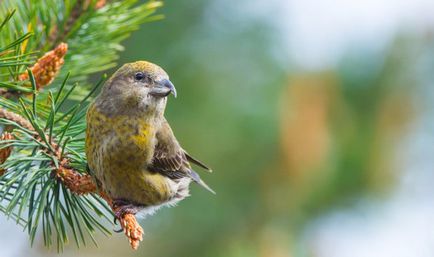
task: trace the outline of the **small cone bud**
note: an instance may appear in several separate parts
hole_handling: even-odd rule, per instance
[[[65,43],[60,43],[55,49],[46,53],[45,55],[38,59],[36,63],[30,68],[34,76],[36,84],[38,90],[51,83],[57,75],[62,66],[64,62],[64,57],[68,49],[68,45]],[[26,72],[19,75],[19,80],[23,81],[29,79],[28,73]]]
[[[99,9],[105,6],[106,4],[106,0],[99,0],[95,5],[95,9]]]

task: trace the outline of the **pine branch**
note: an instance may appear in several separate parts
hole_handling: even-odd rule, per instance
[[[54,169],[53,176],[60,180],[70,191],[78,195],[81,195],[91,193],[97,193],[96,187],[89,174],[81,174],[76,170],[69,168],[70,161],[65,157],[64,148],[60,148],[55,142],[50,142],[51,147],[44,152],[48,155],[52,154],[55,159],[52,164]],[[30,132],[34,132],[34,138],[42,144],[46,141],[50,139],[50,136],[43,134],[44,140],[36,131],[32,124],[23,117],[19,115],[1,108],[0,109],[0,118],[4,119],[10,122],[15,122],[18,127],[26,128]],[[9,156],[11,151],[10,146],[2,149],[7,151],[0,151],[0,162],[4,163]],[[13,139],[12,134],[6,132],[1,136],[0,142],[3,143]],[[52,153],[48,150],[54,151]]]
[[[83,154],[78,152],[73,146],[68,145],[66,138],[70,138],[71,131],[66,129],[72,125],[81,123],[85,121],[76,119],[77,112],[64,116],[62,113],[55,113],[62,99],[62,93],[60,90],[55,97],[51,92],[51,103],[54,108],[48,112],[38,105],[36,95],[30,100],[20,98],[19,104],[3,98],[0,103],[4,107],[0,109],[4,116],[0,121],[3,125],[14,126],[13,132],[14,140],[4,140],[0,142],[1,148],[12,147],[13,153],[1,167],[7,171],[2,177],[1,192],[0,196],[3,202],[9,202],[5,207],[5,213],[9,216],[13,214],[17,217],[23,217],[23,211],[29,207],[26,222],[32,243],[35,237],[39,223],[41,219],[45,243],[51,246],[52,227],[58,231],[57,238],[59,250],[61,250],[67,238],[66,231],[61,230],[67,224],[63,224],[63,219],[68,220],[68,215],[82,218],[76,220],[76,224],[70,222],[71,230],[75,227],[86,227],[88,233],[91,237],[95,228],[107,234],[111,234],[90,212],[94,212],[107,220],[111,220],[109,209],[100,202],[95,202],[96,195],[83,196],[83,194],[96,192],[96,188],[89,175],[85,174],[82,166],[85,165]],[[60,128],[54,128],[49,125],[50,116],[54,120],[60,116],[65,117],[59,120]],[[21,108],[22,115],[3,110],[7,106],[16,110]],[[32,88],[36,89],[35,79],[31,79]],[[68,210],[73,214],[63,213],[60,210]],[[67,190],[60,194],[60,190],[63,186]],[[101,207],[107,210],[105,214],[100,211]],[[33,75],[29,69],[29,77],[33,78]],[[80,124],[81,130],[85,128],[84,124]],[[41,124],[46,123],[45,129]],[[58,201],[52,201],[55,197]],[[81,239],[85,243],[83,235]],[[71,204],[76,205],[73,209]],[[58,212],[54,212],[57,208]]]
[[[81,173],[73,168],[69,165],[72,161],[67,158],[67,153],[65,153],[65,146],[62,148],[57,144],[46,134],[39,134],[36,127],[33,127],[35,123],[29,128],[29,132],[35,132],[34,137],[40,144],[43,144],[49,142],[50,147],[45,147],[43,152],[52,159],[51,165],[51,177],[56,179],[66,188],[75,195],[96,194],[105,200],[112,210],[113,212],[117,212],[117,206],[114,205],[112,199],[109,198],[105,192],[98,190],[90,175]],[[133,249],[137,249],[142,238],[142,229],[132,214],[125,214],[123,222],[121,225],[126,232],[126,234]],[[12,145],[0,150],[0,160],[6,160],[10,154],[11,148],[14,144],[10,144]],[[15,114],[14,118],[22,123],[26,121],[25,118]],[[1,140],[0,144],[9,143],[8,139],[12,138],[7,133],[5,139]],[[135,234],[130,234],[130,231],[139,231]],[[6,172],[2,169],[2,175]],[[34,238],[34,233],[30,235]],[[3,154],[5,157],[1,158]]]
[[[94,93],[103,82],[105,77],[90,90],[77,83],[86,81],[88,75],[113,67],[120,51],[124,48],[119,44],[143,23],[159,19],[163,16],[154,15],[156,9],[163,4],[158,1],[150,1],[144,4],[137,4],[137,0],[113,1],[107,2],[103,0],[74,0],[70,1],[44,0],[4,0],[0,6],[0,17],[5,17],[0,23],[0,123],[4,131],[0,139],[0,210],[27,230],[32,245],[38,231],[42,231],[45,246],[56,244],[59,252],[69,240],[67,235],[71,232],[78,247],[85,244],[89,238],[96,244],[93,235],[96,229],[109,236],[110,230],[105,227],[105,223],[112,224],[113,212],[117,212],[117,208],[109,197],[99,189],[86,169],[87,165],[84,152],[85,116],[88,103]],[[138,247],[143,232],[133,215],[121,216],[121,224],[134,250]]]

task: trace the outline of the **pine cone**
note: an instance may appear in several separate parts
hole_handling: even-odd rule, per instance
[[[68,47],[67,43],[60,43],[55,49],[46,53],[45,55],[38,59],[36,63],[30,68],[34,76],[37,88],[39,91],[43,87],[51,83],[54,79],[64,63],[64,57],[66,54]],[[19,75],[19,80],[23,81],[29,79],[28,73],[26,72]]]
[[[10,155],[12,150],[12,146],[10,146],[0,149],[0,164],[3,164],[7,159]],[[13,135],[11,133],[5,132],[1,135],[0,140],[2,141],[6,140],[10,140],[14,139]],[[0,169],[0,176],[5,175],[3,174],[7,171],[4,169]]]

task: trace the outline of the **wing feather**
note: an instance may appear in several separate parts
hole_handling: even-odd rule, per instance
[[[152,161],[148,168],[154,172],[158,172],[172,179],[178,179],[184,177],[190,177],[194,181],[206,189],[215,194],[215,192],[207,185],[201,179],[197,173],[191,169],[189,161],[209,170],[205,165],[188,155],[181,147],[175,137],[167,121],[164,121],[156,136],[157,142],[155,147]]]

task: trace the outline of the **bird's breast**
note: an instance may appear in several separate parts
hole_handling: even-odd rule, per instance
[[[154,151],[156,141],[155,137],[156,129],[152,122],[142,119],[125,115],[118,115],[111,117],[105,115],[101,113],[93,106],[88,113],[88,121],[86,147],[90,152],[103,152],[104,162],[114,165],[124,165],[123,168],[133,166],[138,166],[142,167],[147,163],[151,161]]]
[[[159,174],[150,172],[146,168],[153,158],[156,141],[156,132],[159,124],[137,116],[127,115],[106,115],[100,112],[93,104],[89,109],[87,115],[86,152],[89,166],[93,172],[95,177],[100,183],[103,189],[114,199],[127,199],[140,204],[151,205],[162,203],[171,197],[171,191],[167,182],[167,178]]]

